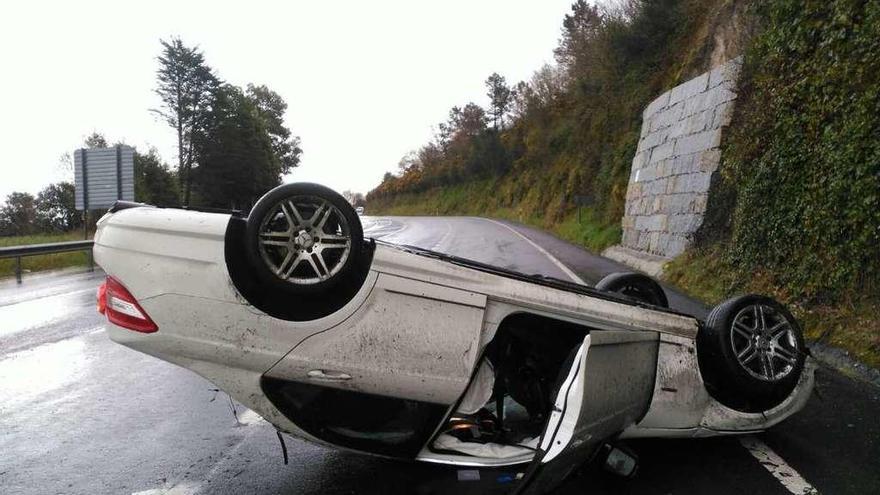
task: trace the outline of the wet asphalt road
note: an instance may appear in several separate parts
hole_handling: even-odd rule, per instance
[[[94,291],[102,275],[84,273],[28,277],[21,287],[10,281],[0,282],[0,494],[106,493],[173,494],[216,493],[484,493],[503,489],[498,472],[482,471],[480,482],[457,482],[456,469],[385,460],[322,448],[287,437],[291,463],[283,466],[280,447],[273,429],[254,414],[233,403],[210,383],[183,369],[112,343],[102,329],[102,318],[94,311]],[[819,369],[817,391],[803,412],[759,437],[821,494],[880,493],[880,389],[851,379],[831,370]],[[522,271],[566,279],[568,270],[592,285],[605,274],[625,268],[536,230],[513,224],[502,224],[474,218],[364,218],[366,235],[418,246]],[[632,480],[621,480],[588,468],[562,488],[559,493],[642,493],[785,494],[790,492],[734,438],[680,441],[644,440],[629,444],[641,457],[640,473]],[[669,297],[674,308],[700,316],[707,308],[673,291]]]

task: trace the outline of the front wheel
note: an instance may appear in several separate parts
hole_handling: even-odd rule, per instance
[[[256,204],[248,217],[246,231],[247,255],[254,272],[262,282],[288,293],[317,294],[328,290],[347,274],[360,255],[363,244],[363,233],[359,218],[350,204],[338,193],[321,185],[308,183],[294,183],[279,186],[262,197]]]
[[[761,412],[775,407],[791,394],[798,382],[804,367],[806,352],[802,332],[796,320],[784,306],[769,297],[758,295],[747,295],[729,299],[713,309],[697,337],[698,355],[700,369],[709,392],[720,402],[732,408],[746,412]]]

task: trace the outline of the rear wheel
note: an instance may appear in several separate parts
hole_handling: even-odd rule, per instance
[[[800,378],[806,356],[806,351],[801,330],[796,320],[784,306],[769,297],[757,295],[747,295],[733,298],[714,308],[700,332],[697,340],[700,368],[709,391],[717,400],[730,407],[747,412],[761,412],[775,407],[791,394]]]
[[[335,191],[320,185],[308,183],[296,183],[279,186],[261,198],[248,216],[246,233],[247,255],[257,277],[263,282],[288,293],[311,294],[322,293],[336,284],[350,269],[360,255],[363,243],[363,233],[359,218],[349,203]]]
[[[595,289],[606,292],[618,293],[630,299],[665,308],[668,308],[668,301],[664,291],[660,285],[653,279],[643,274],[632,272],[620,272],[607,275],[596,284]]]

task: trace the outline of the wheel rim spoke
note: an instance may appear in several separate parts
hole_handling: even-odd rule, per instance
[[[329,276],[330,272],[326,264],[326,262],[323,256],[320,252],[313,254],[313,258],[317,258],[318,261],[321,268],[322,269],[325,276]]]
[[[790,326],[787,321],[783,320],[772,327],[767,331],[773,341],[776,342],[784,335],[786,335],[790,329]]]
[[[287,247],[289,243],[287,242],[289,241],[266,240],[262,239],[260,240],[261,244],[269,246],[274,246]]]
[[[300,213],[298,209],[293,201],[288,201],[286,207],[282,203],[282,207],[284,210],[292,229],[305,226],[305,222]]]
[[[765,377],[771,377],[775,374],[772,371],[772,364],[769,357],[766,353],[761,353],[761,365],[763,373]]]
[[[780,346],[776,346],[774,350],[776,356],[787,363],[792,365],[796,363],[796,354],[789,350]]]
[[[314,272],[317,276],[319,279],[324,280],[327,276],[319,270],[318,266],[315,261],[313,256],[307,256],[305,259],[307,260]]]
[[[758,355],[758,351],[752,347],[749,347],[737,356],[742,364],[747,364],[754,360],[757,355]]]
[[[760,330],[763,331],[766,327],[766,321],[764,309],[764,305],[757,305],[756,308],[760,318],[756,320],[756,330]]]
[[[740,322],[735,322],[733,328],[734,332],[747,339],[751,339],[755,333],[753,329],[745,325]]]
[[[314,226],[320,231],[323,231],[324,226],[331,215],[333,210],[330,206],[325,203],[314,213],[311,223]]]
[[[285,268],[291,261],[294,257],[294,253],[289,250],[281,264],[278,267],[276,271],[276,275],[282,275],[285,279],[288,275],[287,271]]]

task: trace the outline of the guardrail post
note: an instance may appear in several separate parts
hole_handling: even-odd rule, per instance
[[[93,253],[92,249],[88,249],[87,252],[88,264],[89,270],[90,272],[94,272],[94,262]]]
[[[20,284],[22,283],[22,273],[21,256],[17,256],[19,257],[16,257],[16,266],[15,270],[17,283]]]

